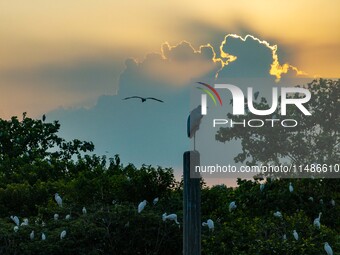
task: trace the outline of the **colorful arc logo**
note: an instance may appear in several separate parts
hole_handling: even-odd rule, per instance
[[[216,89],[211,86],[211,85],[201,82],[197,82],[197,83],[202,85],[208,88],[208,89],[203,88],[199,87],[196,87],[199,89],[203,91],[210,96],[210,97],[213,101],[216,106],[217,103],[215,97],[216,96],[221,106],[222,106],[222,102],[221,98],[219,94],[216,90]],[[215,95],[215,96],[213,95],[214,93]]]

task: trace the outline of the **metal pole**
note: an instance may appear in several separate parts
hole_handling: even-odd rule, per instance
[[[184,189],[184,193],[183,204],[184,212],[183,235],[183,255],[201,255],[201,204],[200,175],[194,173],[195,169],[195,166],[199,165],[200,161],[200,155],[198,151],[186,151],[183,156],[183,167]]]

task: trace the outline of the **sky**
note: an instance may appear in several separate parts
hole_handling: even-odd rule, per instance
[[[117,1],[102,0],[98,1],[80,0],[68,1],[37,0],[33,2],[14,0],[2,0],[0,4],[0,118],[6,119],[27,112],[29,117],[38,118],[45,113],[50,121],[59,120],[62,126],[61,134],[68,139],[77,138],[93,141],[99,154],[120,154],[124,162],[130,162],[138,165],[142,163],[180,168],[182,154],[188,147],[189,142],[185,134],[187,116],[190,111],[188,88],[197,80],[215,82],[229,76],[268,76],[277,81],[286,75],[302,75],[306,77],[339,77],[340,63],[340,19],[338,15],[340,2],[332,0],[270,1],[263,0],[249,1],[158,1],[154,0],[140,1],[135,0]],[[166,103],[147,102],[142,105],[137,101],[123,101],[124,96],[137,95],[161,97]]]

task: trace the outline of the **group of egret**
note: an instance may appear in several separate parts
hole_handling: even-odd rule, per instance
[[[145,207],[148,202],[146,200],[142,200],[144,201],[140,202],[137,209],[138,213],[141,213],[144,209]],[[153,205],[156,205],[158,203],[159,199],[158,197],[157,197],[153,199]]]
[[[321,228],[321,224],[320,222],[322,213],[320,212],[318,217],[314,219],[313,224],[315,228],[319,229]],[[325,242],[324,245],[324,250],[326,251],[327,255],[333,255],[333,252],[331,246],[327,243],[329,242]],[[296,230],[293,230],[293,236],[296,241],[300,240],[299,239],[299,235]],[[282,218],[282,213],[279,211],[277,211],[273,213],[274,217],[281,218]],[[288,188],[290,193],[294,192],[294,188],[291,182],[290,181]],[[266,184],[260,184],[260,191],[263,192],[265,185]],[[335,206],[335,200],[333,199],[331,199],[330,204],[333,206]],[[314,198],[313,197],[309,197],[308,200],[312,202],[314,202]],[[287,240],[287,237],[285,233],[283,236],[283,240]],[[323,205],[323,199],[320,199],[320,204]],[[231,205],[230,204],[229,207],[229,211],[231,207]]]

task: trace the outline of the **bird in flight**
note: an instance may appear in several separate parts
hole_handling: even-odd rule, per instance
[[[139,96],[130,96],[132,97],[127,97],[122,100],[125,100],[135,98],[141,99],[142,102],[145,102],[147,100],[153,100],[164,103],[165,102],[161,100],[153,97],[148,97],[144,98]]]

